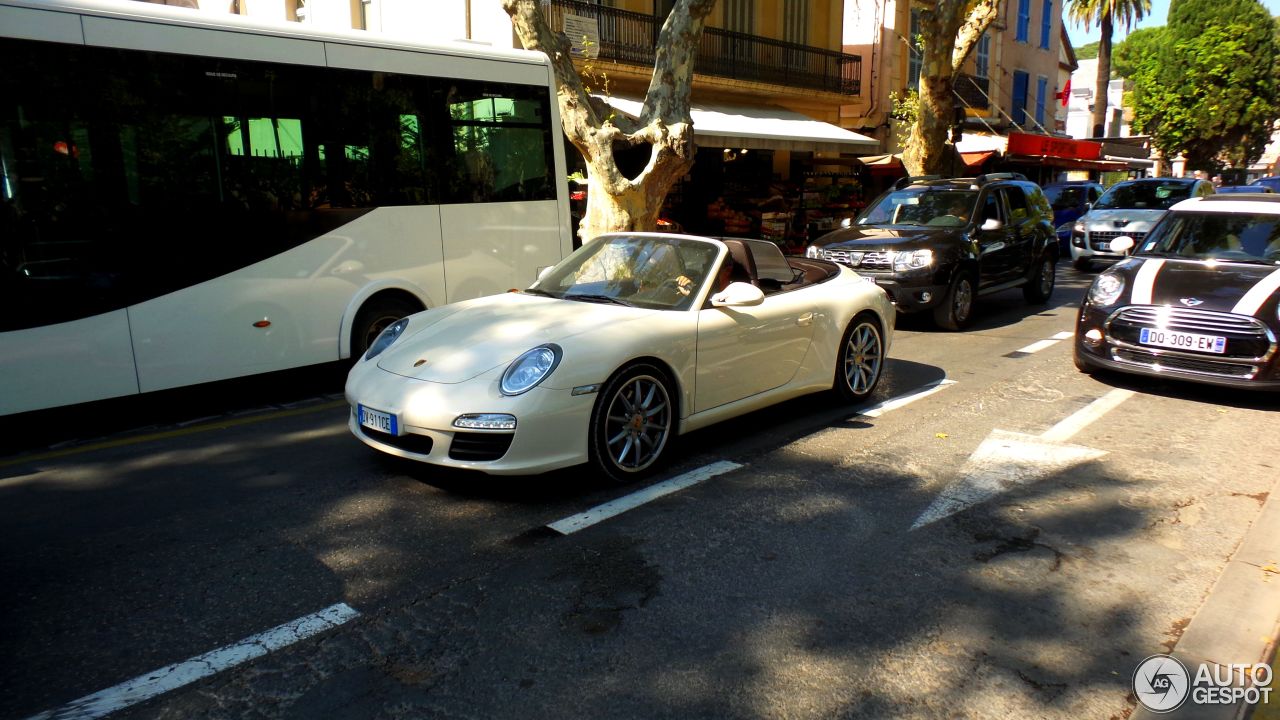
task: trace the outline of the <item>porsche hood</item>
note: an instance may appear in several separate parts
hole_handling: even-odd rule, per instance
[[[1166,305],[1254,316],[1269,320],[1274,319],[1280,281],[1280,267],[1242,263],[1210,263],[1195,261],[1141,258],[1141,262],[1130,261],[1116,267],[1125,273],[1132,288],[1131,302],[1135,304]]]
[[[377,366],[385,371],[420,380],[450,384],[463,382],[494,368],[507,365],[522,353],[544,343],[554,343],[602,325],[630,322],[656,311],[540,297],[514,293],[507,293],[480,298],[448,308],[454,311],[438,321],[431,318],[432,311],[411,317],[407,335],[377,357]],[[415,319],[423,327],[415,332]]]

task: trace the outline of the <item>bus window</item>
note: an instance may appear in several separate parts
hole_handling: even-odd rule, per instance
[[[545,97],[527,88],[458,82],[449,89],[447,99],[452,132],[453,162],[447,165],[452,176],[445,178],[449,202],[495,202],[550,199],[555,197],[555,184],[551,174],[552,152],[545,119],[549,111]]]

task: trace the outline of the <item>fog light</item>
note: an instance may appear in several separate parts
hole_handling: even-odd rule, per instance
[[[1095,348],[1101,345],[1103,340],[1103,335],[1101,331],[1095,328],[1087,331],[1084,335],[1085,342],[1090,346]]]
[[[920,301],[928,303],[932,298],[932,294],[929,292],[922,292],[920,295]]]
[[[508,414],[482,413],[480,414],[464,414],[455,419],[453,426],[458,428],[471,429],[502,430],[512,430],[516,428],[516,418]]]

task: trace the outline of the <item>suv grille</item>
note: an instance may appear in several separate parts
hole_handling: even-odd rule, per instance
[[[824,259],[853,267],[872,270],[891,270],[893,261],[893,251],[876,251],[822,250]]]
[[[1110,337],[1123,342],[1137,345],[1141,328],[1156,328],[1226,337],[1227,341],[1224,355],[1206,355],[1206,357],[1258,361],[1265,359],[1275,350],[1275,344],[1265,325],[1257,319],[1247,316],[1188,308],[1138,305],[1123,308],[1114,314],[1108,324]]]
[[[1105,252],[1110,252],[1110,242],[1114,239],[1121,236],[1127,236],[1133,239],[1135,246],[1142,243],[1147,233],[1143,232],[1099,231],[1090,231],[1089,236],[1094,250]]]

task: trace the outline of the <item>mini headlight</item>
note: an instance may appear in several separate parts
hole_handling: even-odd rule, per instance
[[[1117,301],[1125,286],[1125,280],[1121,274],[1110,272],[1106,272],[1097,276],[1091,286],[1087,296],[1090,303],[1101,306],[1108,306],[1113,304]]]
[[[928,267],[933,264],[933,251],[929,249],[923,249],[911,251],[902,251],[897,253],[894,258],[894,270],[899,272]]]
[[[562,349],[556,344],[546,344],[527,351],[510,364],[502,376],[500,387],[502,394],[509,396],[517,395],[526,392],[536,386],[554,371],[562,357]]]
[[[402,336],[409,323],[409,318],[402,318],[384,329],[375,340],[364,355],[364,360],[369,360],[380,354]]]
[[[810,245],[806,250],[805,256],[808,258],[822,259],[822,252],[818,247],[814,245]]]

